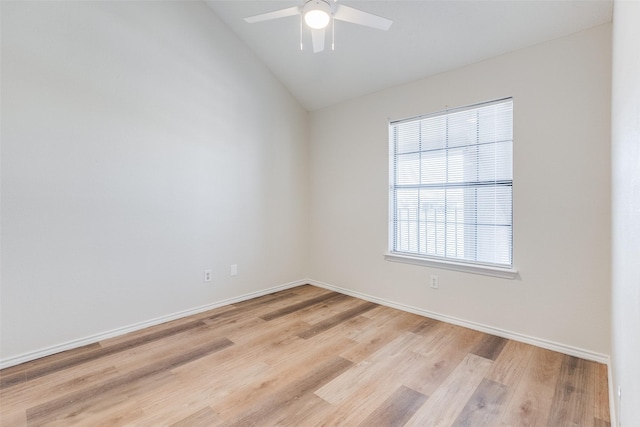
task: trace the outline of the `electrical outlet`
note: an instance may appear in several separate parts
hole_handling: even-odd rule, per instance
[[[237,276],[238,274],[238,268],[237,264],[234,264],[230,266],[230,275],[233,276]]]
[[[439,289],[439,277],[436,275],[431,275],[430,278],[430,287],[433,289]]]
[[[208,269],[206,270],[204,270],[204,282],[210,282],[212,279],[212,270]]]

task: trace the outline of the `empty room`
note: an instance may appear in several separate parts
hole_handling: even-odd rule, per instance
[[[0,426],[640,426],[640,0],[379,0],[33,1],[1,0],[0,5],[1,42],[0,361]]]

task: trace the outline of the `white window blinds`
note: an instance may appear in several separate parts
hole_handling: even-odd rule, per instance
[[[392,253],[508,268],[512,267],[513,240],[512,193],[513,103],[511,98],[390,123],[390,249]]]

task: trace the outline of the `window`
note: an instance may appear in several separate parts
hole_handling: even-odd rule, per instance
[[[462,265],[473,265],[493,269],[512,269],[513,256],[512,188],[513,101],[509,98],[390,123],[390,255]]]

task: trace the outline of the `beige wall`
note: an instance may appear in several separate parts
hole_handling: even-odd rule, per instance
[[[614,374],[614,393],[619,422],[624,426],[640,426],[640,192],[640,1],[616,1],[614,7],[613,57],[612,149],[613,172],[613,245],[612,249],[613,261],[612,320],[613,324],[612,363]],[[618,398],[618,388],[622,394]]]
[[[307,161],[308,115],[259,60],[224,26],[204,3],[194,2],[2,2],[2,220],[1,357],[3,361],[136,324],[304,278],[307,272],[308,196]],[[203,284],[203,270],[212,269],[213,281]],[[230,264],[238,264],[239,276],[230,278]]]
[[[331,107],[311,113],[311,277],[320,282],[436,314],[582,350],[606,358],[610,349],[610,102],[611,26],[607,24],[579,33]],[[388,121],[509,96],[514,97],[514,264],[521,274],[518,280],[510,280],[384,261],[388,238]],[[441,288],[436,291],[428,288],[429,274],[438,274]]]

